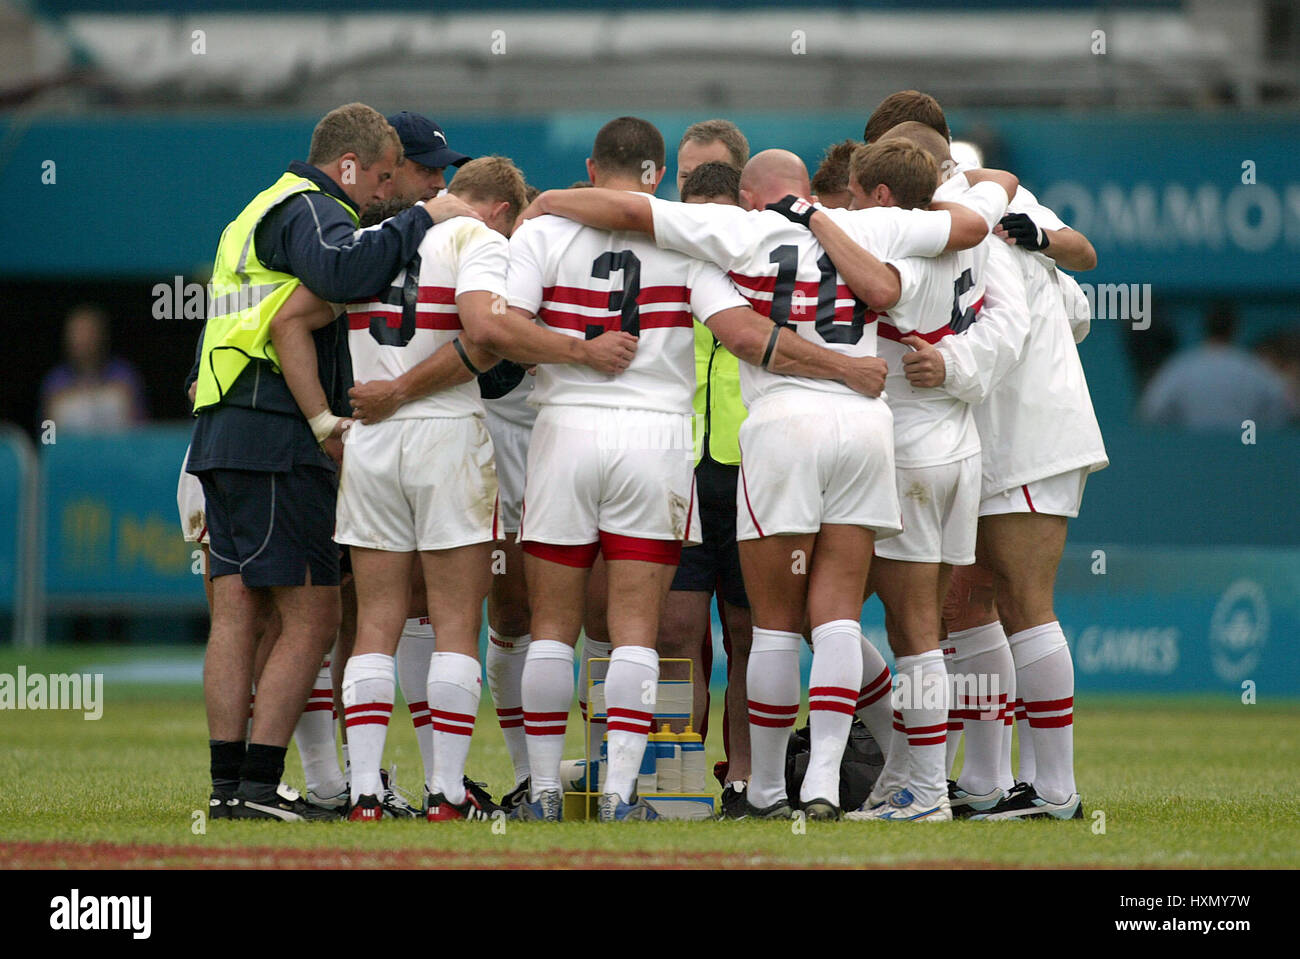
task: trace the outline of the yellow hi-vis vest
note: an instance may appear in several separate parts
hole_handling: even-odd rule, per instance
[[[194,410],[199,410],[219,403],[252,359],[265,359],[279,369],[278,358],[270,339],[270,321],[300,282],[295,276],[265,268],[255,250],[255,232],[261,220],[272,208],[295,194],[320,190],[315,183],[294,173],[285,173],[275,184],[257,195],[223,231],[215,260],[209,292],[209,311],[201,353]],[[359,222],[356,212],[349,206],[339,201],[355,223]]]
[[[737,431],[748,414],[741,397],[738,359],[719,343],[706,326],[696,321],[694,325],[694,352],[696,371],[696,388],[694,396],[694,424],[695,460],[697,465],[702,457],[704,433],[708,432],[710,457],[720,464],[737,465],[742,460]]]

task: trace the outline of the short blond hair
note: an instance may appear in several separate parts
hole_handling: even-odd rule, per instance
[[[938,183],[938,166],[929,153],[909,140],[897,138],[857,147],[850,158],[850,176],[869,195],[882,183],[888,186],[896,203],[902,208],[918,208],[928,206]]]
[[[697,122],[688,127],[679,142],[679,151],[688,141],[704,145],[714,142],[721,142],[732,158],[732,165],[739,170],[743,168],[750,158],[750,147],[747,139],[735,123],[725,119],[719,118]]]
[[[397,133],[382,114],[365,104],[354,102],[336,108],[325,115],[314,128],[307,163],[318,167],[329,163],[348,153],[355,153],[362,168],[368,168],[391,148],[395,148],[399,161],[402,156],[401,143]]]
[[[465,198],[472,198],[494,202],[504,201],[510,204],[506,214],[512,222],[527,204],[527,187],[522,173],[509,158],[497,155],[489,155],[472,160],[459,167],[448,189],[448,193]]]

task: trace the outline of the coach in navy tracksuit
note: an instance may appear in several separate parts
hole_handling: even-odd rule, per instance
[[[332,540],[338,468],[321,446],[337,441],[338,429],[319,437],[301,412],[269,352],[269,323],[298,281],[323,300],[340,303],[377,294],[412,256],[431,224],[468,210],[457,198],[443,197],[408,209],[374,231],[356,232],[361,209],[386,198],[401,149],[396,133],[381,115],[359,103],[330,112],[315,129],[308,163],[294,163],[278,182],[257,196],[223,232],[213,273],[212,298],[197,369],[196,417],[188,469],[203,483],[210,539],[213,621],[205,667],[213,784],[211,817],[294,819],[332,816],[279,784],[287,746],[318,667],[339,629],[339,552]],[[317,366],[333,418],[347,415],[346,334],[334,323],[316,332]],[[251,738],[245,750],[244,737],[255,642],[273,608],[280,616],[283,630],[259,678]]]

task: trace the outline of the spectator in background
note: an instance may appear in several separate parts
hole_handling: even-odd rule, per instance
[[[1300,420],[1300,333],[1295,330],[1279,330],[1269,335],[1257,343],[1254,348],[1255,355],[1269,365],[1284,381],[1287,392],[1289,417],[1292,424]]]
[[[1139,416],[1146,423],[1197,430],[1240,429],[1244,420],[1251,420],[1259,427],[1283,427],[1288,420],[1288,401],[1285,381],[1257,357],[1233,344],[1238,321],[1235,309],[1230,303],[1220,302],[1212,306],[1206,320],[1206,337],[1200,345],[1174,356],[1153,378],[1139,403]]]
[[[73,309],[67,316],[64,329],[65,362],[51,370],[43,380],[41,388],[40,419],[53,421],[57,429],[69,432],[84,433],[120,430],[142,422],[147,418],[139,375],[131,364],[109,354],[108,317],[98,306],[83,304]]]

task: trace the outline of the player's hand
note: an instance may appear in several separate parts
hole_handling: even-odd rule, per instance
[[[902,360],[904,372],[910,385],[919,388],[936,388],[942,386],[946,378],[946,365],[942,352],[919,336],[909,335],[900,340],[904,345],[912,347],[913,351],[904,355]]]
[[[467,216],[481,221],[483,217],[463,200],[455,195],[445,194],[424,202],[425,209],[436,224],[458,216]]]
[[[190,404],[192,410],[195,402],[197,391],[197,378],[195,382],[191,383],[188,389],[187,394]]]
[[[583,342],[584,352],[584,364],[599,372],[607,374],[616,374],[626,370],[634,358],[638,343],[637,338],[620,330],[609,330],[591,340]]]
[[[878,357],[868,356],[851,359],[848,371],[844,378],[844,383],[856,392],[867,397],[876,398],[883,392],[888,369],[888,362]]]
[[[349,397],[356,419],[364,424],[369,425],[382,421],[392,415],[402,405],[395,380],[374,380],[366,382],[357,381],[349,392]]]
[[[323,450],[336,464],[341,465],[343,456],[345,435],[354,422],[351,418],[341,418],[330,435],[320,444]]]
[[[806,228],[810,228],[812,215],[816,212],[816,208],[808,200],[792,195],[787,195],[780,201],[767,205],[765,209],[777,212],[792,222],[802,225]]]
[[[1023,213],[1008,213],[1002,217],[992,233],[1012,245],[1018,245],[1027,250],[1040,251],[1048,247],[1049,239],[1045,231],[1034,223],[1028,215]]]

